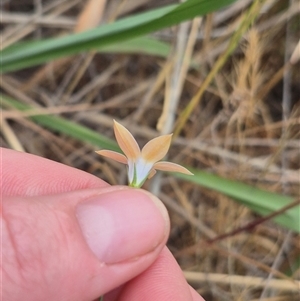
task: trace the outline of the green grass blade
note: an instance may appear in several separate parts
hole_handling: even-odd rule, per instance
[[[277,211],[295,200],[289,196],[285,196],[259,189],[249,185],[239,182],[226,179],[220,177],[206,172],[191,168],[187,168],[194,173],[194,176],[189,176],[182,174],[176,174],[176,177],[222,193],[234,199],[240,203],[245,205],[255,212],[256,212],[264,216]],[[274,218],[274,221],[283,226],[300,233],[300,206],[297,206],[281,214]]]
[[[91,144],[100,148],[111,149],[111,150],[120,151],[117,143],[106,137],[84,126],[78,124],[74,122],[68,120],[62,117],[57,116],[41,115],[37,115],[30,118],[37,123],[53,131],[57,131],[58,132],[79,140],[83,142]],[[2,104],[8,106],[13,107],[21,111],[25,111],[31,109],[31,107],[7,96],[1,95],[1,100]]]
[[[213,11],[221,8],[235,1],[236,0],[188,0],[180,5],[172,5],[150,11],[122,19],[111,24],[103,25],[95,29],[81,33],[69,35],[64,37],[55,38],[39,41],[35,41],[22,46],[22,44],[18,47],[14,46],[4,50],[1,54],[1,72],[7,72],[35,65],[57,58],[95,49],[123,41],[135,38],[179,23],[197,16],[206,14]]]
[[[138,54],[143,54],[162,57],[167,57],[171,48],[170,44],[156,39],[152,37],[145,36],[141,36],[130,40],[123,41],[117,44],[102,46],[96,49],[99,53],[117,53]],[[5,49],[1,54],[8,52],[12,53],[16,50],[21,49],[19,48],[26,49],[27,45],[31,47],[35,42],[38,45],[41,41],[30,42],[22,42]]]
[[[143,54],[162,57],[167,57],[171,48],[169,44],[155,39],[150,37],[142,36],[144,37],[139,37],[134,39],[118,43],[118,44],[109,45],[99,48],[99,52],[104,53],[116,53],[139,54]]]

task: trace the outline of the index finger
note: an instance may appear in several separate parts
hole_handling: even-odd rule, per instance
[[[26,153],[18,152],[10,149],[0,148],[1,168],[1,186],[2,196],[16,196],[20,195],[25,196],[32,196],[61,193],[76,190],[95,188],[100,188],[110,186],[106,182],[92,175],[80,170],[40,157]]]

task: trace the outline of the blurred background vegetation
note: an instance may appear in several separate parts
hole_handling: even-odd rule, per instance
[[[100,177],[112,184],[126,184],[126,171],[123,165],[98,157],[94,151],[103,148],[117,150],[112,128],[113,119],[119,121],[134,134],[141,146],[155,136],[175,132],[168,160],[184,165],[196,174],[192,177],[174,174],[159,174],[145,183],[144,188],[159,196],[168,208],[172,223],[172,228],[168,245],[182,268],[187,279],[208,301],[221,300],[299,300],[300,259],[299,255],[300,209],[300,103],[299,68],[300,50],[299,41],[300,25],[299,20],[300,4],[299,0],[189,0],[185,1],[159,0],[69,0],[57,1],[35,0],[2,0],[1,5],[1,146],[32,153],[81,169]]]

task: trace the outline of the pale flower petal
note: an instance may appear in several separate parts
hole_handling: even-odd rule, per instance
[[[124,155],[117,152],[112,151],[108,150],[100,150],[95,152],[100,155],[114,160],[121,163],[126,164],[128,160],[127,159]]]
[[[120,147],[128,159],[132,160],[136,160],[140,155],[140,149],[135,139],[129,131],[123,126],[119,123],[114,120],[114,130],[116,139]]]
[[[182,166],[178,164],[173,163],[164,161],[162,161],[154,164],[153,168],[157,170],[167,171],[172,172],[177,172],[189,175],[194,175],[189,170]]]
[[[145,161],[154,163],[162,159],[167,153],[170,147],[172,134],[168,135],[166,135],[160,136],[149,141],[143,148],[141,154],[142,152],[142,157]]]
[[[156,174],[156,170],[154,169],[152,169],[149,174],[148,177],[148,179],[150,179]]]
[[[128,160],[128,169],[127,173],[128,177],[128,181],[131,185],[134,182],[135,178],[135,165],[134,161],[130,160]]]
[[[139,185],[143,183],[147,178],[150,172],[153,167],[153,163],[145,161],[143,158],[139,158],[135,166],[135,176],[136,176],[135,180],[137,185]]]

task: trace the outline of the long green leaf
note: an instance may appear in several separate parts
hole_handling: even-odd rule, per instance
[[[172,5],[150,11],[122,19],[111,24],[103,25],[95,29],[81,33],[69,35],[64,37],[54,38],[31,43],[26,43],[26,45],[5,49],[1,54],[1,72],[7,72],[35,65],[57,58],[81,52],[95,49],[147,34],[179,23],[197,16],[206,14],[221,8],[235,1],[236,0],[188,0],[180,5]]]
[[[282,195],[259,189],[243,183],[222,178],[206,172],[195,169],[189,168],[195,175],[191,177],[183,174],[176,174],[177,177],[204,187],[215,190],[228,196],[247,206],[254,211],[264,216],[277,211],[294,201],[291,197]],[[274,219],[277,223],[297,232],[300,233],[300,206],[297,206],[279,215]]]
[[[58,132],[87,143],[97,146],[101,148],[105,148],[117,151],[120,151],[120,149],[116,143],[110,139],[105,136],[98,133],[86,127],[58,116],[43,115],[31,116],[31,119],[37,123],[47,128]],[[21,111],[25,111],[33,108],[7,96],[1,95],[0,96],[2,104],[15,108]]]
[[[143,54],[162,57],[167,57],[171,49],[170,45],[166,43],[150,37],[146,37],[142,36],[144,37],[139,37],[134,39],[118,43],[118,44],[109,45],[99,48],[99,52],[104,53],[125,53],[129,54],[132,53],[139,54]]]
[[[143,36],[120,42],[119,43],[109,44],[105,46],[101,46],[95,49],[100,53],[117,53],[138,54],[142,54],[163,57],[167,57],[171,49],[170,44],[164,42],[152,37],[146,36]],[[37,47],[41,41],[31,42],[26,41],[14,45],[10,47],[3,50],[2,55],[9,52],[12,53],[17,50],[21,49],[26,49],[26,47],[32,47],[33,43],[36,43]]]

